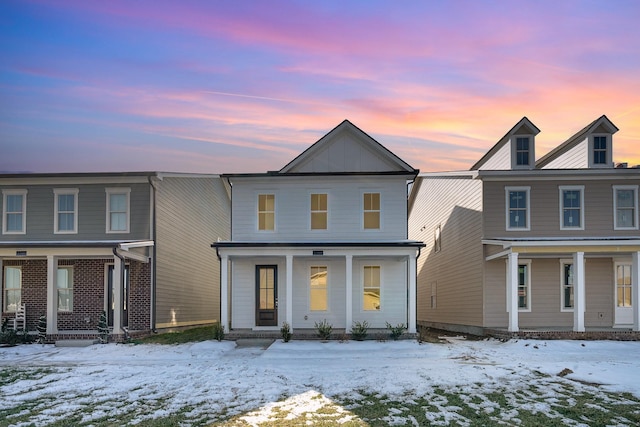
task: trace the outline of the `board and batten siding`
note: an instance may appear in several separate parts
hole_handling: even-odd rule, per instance
[[[542,169],[577,169],[588,168],[589,164],[588,159],[588,138],[585,139],[559,156],[543,166]]]
[[[484,237],[488,239],[495,238],[517,238],[558,237],[621,237],[640,236],[640,232],[636,230],[614,230],[613,191],[613,185],[640,185],[640,178],[636,180],[612,179],[586,180],[529,180],[502,182],[496,181],[485,181],[484,190]],[[584,230],[560,230],[560,201],[559,186],[584,186]],[[530,187],[530,231],[506,231],[506,200],[505,187]]]
[[[156,324],[158,328],[212,323],[220,319],[220,263],[210,245],[219,238],[228,240],[230,227],[229,198],[220,177],[164,177],[157,182],[156,199],[156,234],[155,239],[156,265]]]
[[[482,217],[482,181],[466,176],[443,175],[420,177],[421,182],[409,216],[409,239],[423,241],[426,245],[417,261],[417,319],[419,324],[439,323],[478,326],[482,326],[483,314],[483,249],[481,241]],[[436,252],[434,246],[434,233],[439,225],[441,230],[441,250]],[[435,290],[436,308],[431,307],[432,290]]]
[[[150,187],[148,183],[91,184],[69,184],[14,186],[1,186],[0,190],[11,189],[22,189],[27,190],[26,212],[26,234],[0,234],[0,241],[56,241],[129,240],[145,240],[150,238]],[[130,226],[129,233],[106,233],[106,188],[118,188],[116,187],[130,188]],[[77,233],[69,234],[54,234],[55,198],[54,189],[78,189],[77,202],[78,227]],[[0,212],[2,212],[3,198],[0,193]]]
[[[233,178],[232,237],[234,241],[270,242],[319,241],[362,241],[399,240],[407,238],[406,181],[405,177],[362,177],[358,176],[338,177],[297,177],[257,178]],[[368,192],[380,193],[381,202],[381,228],[376,230],[363,230],[363,194]],[[328,197],[328,226],[326,230],[310,230],[310,197],[311,193],[326,193]],[[275,231],[258,231],[257,226],[257,203],[259,194],[275,194]]]

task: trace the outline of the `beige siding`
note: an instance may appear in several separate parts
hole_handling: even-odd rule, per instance
[[[524,238],[547,237],[551,236],[572,238],[585,237],[619,237],[640,236],[640,232],[636,230],[614,230],[613,193],[613,185],[640,185],[640,177],[636,180],[611,179],[607,180],[564,180],[560,181],[542,180],[500,182],[494,181],[485,181],[484,192],[484,238]],[[531,231],[506,231],[505,190],[507,186],[530,186]],[[584,185],[584,202],[585,230],[560,230],[560,214],[559,187],[567,185]]]
[[[433,177],[424,176],[411,209],[409,222],[410,238],[423,241],[426,245],[418,259],[417,322],[433,322],[481,326],[483,309],[482,304],[483,251],[481,241],[481,182],[473,179],[449,176]],[[434,249],[434,231],[439,224],[441,228],[441,251],[436,253]],[[435,283],[436,291],[436,309],[431,308],[431,290]]]
[[[189,325],[214,322],[219,319],[219,293],[220,267],[215,251],[209,246],[219,238],[229,239],[229,200],[221,179],[216,177],[165,177],[157,183],[156,208],[156,308],[156,320],[158,327],[166,327],[174,325]]]
[[[586,137],[584,140],[573,147],[544,166],[543,169],[571,169],[588,168],[588,140]]]

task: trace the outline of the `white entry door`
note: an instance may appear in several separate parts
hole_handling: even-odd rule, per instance
[[[614,299],[615,303],[615,326],[628,326],[633,324],[633,318],[632,299],[631,270],[632,266],[631,263],[615,263],[615,295]]]

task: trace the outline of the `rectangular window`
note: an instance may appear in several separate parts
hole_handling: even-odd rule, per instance
[[[631,264],[620,264],[616,266],[616,291],[617,307],[632,307],[632,301],[631,270]]]
[[[310,311],[326,311],[328,307],[327,277],[327,266],[312,266],[310,269]]]
[[[16,312],[21,303],[22,272],[21,267],[13,266],[5,266],[4,289],[5,293],[4,298],[4,312]]]
[[[73,307],[73,267],[69,266],[60,266],[57,271],[57,291],[58,311],[72,312]]]
[[[559,186],[560,200],[560,219],[561,229],[576,229],[580,230],[584,229],[584,186]]]
[[[78,189],[54,189],[54,209],[55,213],[54,220],[54,233],[59,234],[70,233],[72,234],[77,232],[78,207],[77,202]]]
[[[516,166],[530,166],[530,141],[529,137],[516,137]]]
[[[638,229],[638,186],[613,186],[614,192],[614,229]]]
[[[571,262],[567,261],[561,261],[561,311],[572,311],[574,304],[574,285],[573,266]]]
[[[275,194],[259,194],[258,197],[258,230],[275,230]]]
[[[593,136],[593,165],[603,165],[607,164],[607,149],[608,151],[607,144],[607,136]]]
[[[525,311],[530,311],[530,264],[518,264],[518,309]]]
[[[3,190],[3,234],[26,234],[26,202],[27,190]]]
[[[130,224],[130,188],[106,188],[107,198],[107,216],[106,220],[107,224],[106,231],[108,233],[128,233]]]
[[[327,229],[328,204],[327,199],[327,194],[311,194],[310,206],[311,212],[311,230],[323,230]]]
[[[529,208],[529,195],[530,191],[529,187],[506,187],[506,200],[507,230],[526,231],[530,229],[529,222],[530,213]]]
[[[363,208],[364,214],[363,219],[364,229],[380,229],[380,193],[364,193],[363,198]]]
[[[380,270],[380,266],[364,266],[363,293],[363,309],[366,311],[378,311],[381,307],[381,289]]]

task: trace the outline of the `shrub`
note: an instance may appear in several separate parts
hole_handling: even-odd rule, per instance
[[[285,343],[290,341],[292,334],[290,329],[290,325],[285,321],[282,326],[280,330],[282,338]]]
[[[329,340],[331,335],[332,329],[332,324],[328,323],[326,319],[325,319],[319,323],[315,321],[315,327],[317,331],[317,335],[323,340]]]
[[[390,337],[394,340],[398,340],[403,334],[407,327],[405,324],[401,323],[393,327],[390,323],[386,322],[386,326],[388,330],[389,329],[390,333]]]
[[[368,333],[369,324],[366,320],[362,322],[354,322],[351,331],[351,338],[357,341],[361,341],[365,339]]]
[[[224,325],[223,325],[219,322],[213,325],[213,332],[214,338],[218,341],[222,341],[224,338],[225,334]]]

